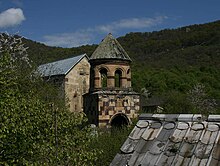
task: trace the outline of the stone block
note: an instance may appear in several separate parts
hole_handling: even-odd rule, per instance
[[[110,117],[112,115],[114,115],[114,111],[112,110],[110,110],[109,113]]]

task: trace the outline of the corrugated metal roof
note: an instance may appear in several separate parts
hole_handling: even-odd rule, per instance
[[[99,45],[93,53],[91,57],[90,56],[90,60],[99,59],[116,59],[132,61],[131,60],[130,58],[124,49],[122,47],[118,41],[113,37],[111,33],[109,33],[106,37]]]
[[[110,166],[155,166],[153,165],[161,166],[168,166],[172,165],[179,166],[187,165],[194,166],[220,166],[220,115],[210,115],[206,120],[202,120],[202,116],[198,114],[144,114],[140,116],[139,120],[127,139],[121,148],[121,152],[116,155]]]
[[[47,76],[62,75],[66,75],[79,61],[85,57],[87,57],[88,58],[86,54],[84,54],[70,58],[57,61],[50,63],[44,64],[39,66],[37,70],[42,76]]]

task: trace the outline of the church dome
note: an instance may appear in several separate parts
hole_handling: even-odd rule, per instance
[[[96,49],[90,58],[90,60],[102,60],[100,59],[107,60],[107,59],[122,60],[131,61],[130,57],[128,55],[124,49],[122,47],[118,41],[113,37],[111,33],[109,33],[102,41]]]

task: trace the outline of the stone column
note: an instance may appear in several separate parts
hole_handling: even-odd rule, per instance
[[[126,74],[127,74],[127,87],[130,88],[131,86],[131,70],[129,68]]]
[[[129,78],[127,78],[127,87],[130,88],[131,86],[131,79]]]
[[[112,70],[108,72],[107,79],[107,87],[111,88],[115,86],[115,79],[114,72]]]
[[[120,67],[124,70],[122,70],[121,83],[121,87],[123,88],[127,88],[128,87],[127,83],[127,79],[126,66]]]
[[[127,88],[128,87],[127,78],[128,77],[121,77],[121,82],[122,86],[121,84],[122,88]]]
[[[101,77],[100,79],[100,74],[98,70],[96,69],[94,69],[95,73],[94,78],[94,88],[100,88],[101,86],[101,79],[100,81]]]

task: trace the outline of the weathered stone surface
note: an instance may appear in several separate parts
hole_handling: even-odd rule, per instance
[[[85,56],[79,63],[75,65],[73,69],[69,71],[69,73],[65,76],[65,80],[67,80],[64,85],[65,89],[66,96],[68,99],[67,104],[70,108],[70,111],[83,111],[83,99],[82,95],[89,92],[89,83],[90,75],[89,77],[90,71],[90,65],[87,58]]]
[[[90,122],[95,124],[99,126],[105,126],[112,125],[114,120],[119,117],[123,121],[129,125],[131,120],[132,119],[138,116],[138,112],[140,108],[139,104],[140,104],[139,94],[133,91],[131,87],[131,79],[130,64],[131,60],[125,51],[118,42],[110,33],[100,44],[91,57],[89,62],[91,66],[90,75],[90,89],[88,94],[84,95],[85,100],[84,103],[84,110],[88,117]],[[92,115],[91,108],[96,108],[96,116]],[[94,98],[98,99],[94,102]]]
[[[70,58],[61,60],[54,62],[41,65],[38,67],[38,71],[42,76],[44,79],[56,85],[60,90],[60,99],[67,99],[66,105],[69,106],[70,111],[83,111],[83,99],[82,95],[86,93],[88,93],[89,88],[90,72],[90,65],[89,60],[86,54],[81,55]]]

